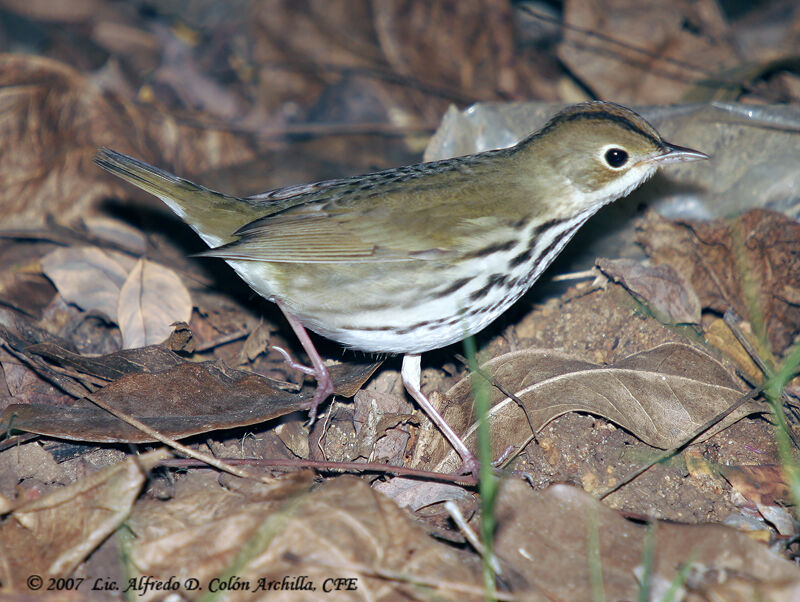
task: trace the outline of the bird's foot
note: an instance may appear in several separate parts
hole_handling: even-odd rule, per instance
[[[309,425],[313,425],[317,415],[318,406],[334,393],[333,383],[328,370],[300,320],[294,316],[282,302],[274,300],[282,311],[313,365],[310,367],[295,361],[287,351],[281,348],[275,347],[283,356],[289,366],[300,371],[305,374],[314,376],[317,382],[317,387],[311,400],[303,405],[309,410]]]
[[[472,477],[477,481],[479,479],[480,463],[475,455],[468,451],[466,457],[461,455],[462,463],[459,469],[454,473],[458,476],[464,475],[468,475]]]
[[[278,346],[270,346],[270,349],[278,352],[283,358],[286,365],[290,368],[311,376],[315,376],[318,374],[313,367],[309,367],[294,359],[286,349]]]
[[[334,392],[334,388],[330,374],[324,364],[320,363],[321,369],[304,365],[293,358],[289,352],[282,347],[274,346],[270,347],[282,355],[285,363],[290,368],[299,371],[316,379],[316,389],[314,395],[310,401],[304,403],[302,407],[309,410],[309,425],[313,425],[316,419],[318,406],[328,398]]]

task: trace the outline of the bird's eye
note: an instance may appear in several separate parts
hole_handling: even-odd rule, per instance
[[[609,166],[613,168],[621,168],[628,160],[628,154],[625,150],[618,148],[612,148],[607,150],[604,157]]]

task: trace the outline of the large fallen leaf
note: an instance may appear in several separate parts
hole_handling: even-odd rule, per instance
[[[8,327],[3,324],[4,314],[0,310],[0,339],[18,354],[29,358],[29,364],[78,400],[86,393],[81,374],[91,377],[85,380],[96,385],[97,379],[114,381],[94,393],[98,398],[170,436],[178,438],[219,429],[256,424],[302,409],[314,394],[313,381],[298,394],[279,389],[272,380],[258,374],[227,368],[224,364],[188,362],[173,352],[157,346],[120,351],[98,357],[85,357],[63,347],[67,343],[15,316],[8,319]],[[153,441],[149,437],[86,400],[71,404],[18,403],[23,399],[12,397],[0,418],[0,428],[8,428],[82,441],[111,442],[117,441],[140,442]],[[382,362],[362,362],[340,363],[329,367],[335,394],[349,399],[356,393]],[[20,364],[25,373],[35,374],[30,367]]]
[[[602,575],[602,591],[606,600],[662,600],[671,583],[676,583],[679,589],[673,599],[694,601],[707,600],[745,601],[754,600],[796,600],[800,593],[800,569],[745,534],[720,525],[683,525],[664,522],[655,523],[652,548],[653,558],[650,567],[645,567],[647,527],[629,521],[579,489],[563,485],[556,485],[537,493],[521,481],[508,481],[501,491],[495,511],[498,523],[494,551],[513,568],[505,573],[518,581],[527,580],[527,587],[520,585],[511,590],[523,600],[527,593],[543,594],[547,599],[568,600],[598,600],[598,592],[592,588],[591,567],[593,562]],[[642,593],[641,580],[647,568],[651,569],[651,589]],[[678,574],[685,567],[689,568],[686,575],[691,585],[687,587]]]
[[[150,500],[140,505],[128,524],[136,535],[131,551],[131,565],[141,574],[161,580],[181,572],[181,567],[192,566],[191,576],[198,580],[205,593],[212,580],[235,575],[240,583],[250,583],[250,591],[228,591],[225,600],[252,600],[259,597],[271,598],[272,592],[263,592],[272,583],[313,584],[315,591],[290,590],[284,599],[313,600],[325,595],[323,585],[335,586],[331,578],[353,579],[354,590],[329,590],[330,599],[406,600],[415,599],[482,600],[480,561],[476,556],[430,538],[422,527],[386,497],[370,489],[366,483],[353,477],[338,477],[315,489],[289,498],[265,501],[207,487],[184,492],[179,489],[174,500],[167,503]],[[193,598],[201,592],[181,591],[181,595]],[[141,599],[152,600],[158,592],[150,591]],[[438,589],[422,588],[420,581]]]
[[[122,350],[101,356],[93,357],[84,356],[66,349],[52,342],[34,344],[25,347],[26,352],[46,359],[55,364],[74,370],[83,374],[94,376],[108,381],[115,380],[127,374],[143,372],[150,373],[162,372],[185,362],[185,360],[169,350],[157,345]]]
[[[4,592],[14,591],[30,594],[31,588],[26,582],[27,576],[36,575],[43,577],[45,589],[48,577],[67,577],[101,543],[118,528],[127,517],[147,478],[147,471],[159,461],[169,456],[169,452],[161,450],[130,458],[122,463],[107,467],[63,488],[54,490],[45,496],[17,507],[0,528],[0,571]]]
[[[303,409],[313,395],[313,388],[307,388],[298,394],[280,390],[269,379],[254,373],[228,369],[218,366],[212,362],[194,363],[184,361],[157,374],[140,372],[125,375],[95,393],[97,398],[173,438],[182,438],[201,433],[256,424]],[[85,400],[70,407],[33,404],[10,404],[0,416],[1,427],[81,441],[104,442],[153,442],[153,438]],[[349,363],[332,367],[330,371],[336,393],[346,397],[354,394],[380,364]]]
[[[116,322],[120,291],[135,263],[134,259],[122,253],[87,246],[78,248],[72,247],[56,249],[41,259],[42,271],[53,283],[64,298],[84,310],[99,312],[112,322]]]
[[[87,311],[97,311],[119,326],[122,333],[124,347],[128,349],[161,343],[171,334],[173,323],[186,322],[191,318],[192,304],[190,294],[178,275],[172,270],[160,264],[144,259],[136,261],[124,254],[95,247],[70,248],[54,250],[42,259],[42,268],[65,299]]]
[[[163,342],[171,333],[173,324],[177,322],[188,322],[192,312],[192,304],[190,295],[180,278],[173,270],[152,261],[140,259],[131,271],[120,290],[117,311],[117,318],[123,338],[123,346],[128,349]]]
[[[481,368],[506,390],[518,396],[524,408],[495,388],[491,388],[492,408],[489,414],[494,455],[500,455],[508,446],[521,444],[531,433],[532,427],[536,432],[558,416],[573,411],[586,412],[604,417],[629,431],[647,444],[661,448],[669,448],[682,442],[708,420],[728,408],[743,395],[721,364],[698,349],[683,344],[667,343],[648,351],[633,355],[607,367],[582,361],[568,355],[550,351],[528,350],[509,353],[488,362]],[[458,382],[447,394],[443,416],[457,432],[463,433],[468,446],[473,446],[475,435],[471,377]],[[438,466],[439,470],[458,469],[458,458],[441,438],[433,434],[420,440],[415,451],[414,465],[419,467],[424,460],[445,458]],[[752,402],[745,404],[707,432],[704,439],[722,430],[746,415],[761,411],[760,406]]]

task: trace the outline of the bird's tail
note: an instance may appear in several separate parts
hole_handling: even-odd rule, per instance
[[[219,193],[186,180],[132,157],[103,147],[97,153],[93,161],[100,167],[159,198],[198,233],[209,246],[213,248],[236,240],[232,233],[257,217],[253,205],[241,199]]]

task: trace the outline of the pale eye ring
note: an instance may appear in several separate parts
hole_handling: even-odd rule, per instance
[[[609,166],[614,169],[618,169],[624,166],[628,161],[629,155],[624,149],[616,147],[611,147],[604,154],[604,159]]]

